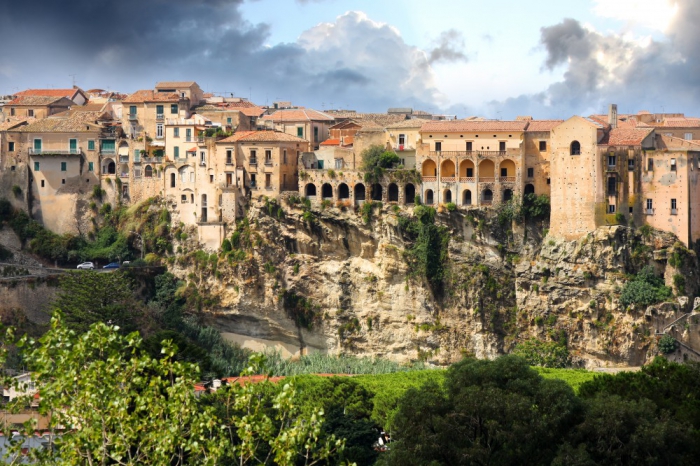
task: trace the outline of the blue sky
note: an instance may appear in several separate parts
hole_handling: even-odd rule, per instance
[[[347,1],[337,0],[120,0],[118,8],[109,0],[73,0],[71,9],[53,0],[28,0],[0,3],[0,42],[14,44],[0,56],[0,94],[28,87],[65,87],[74,73],[81,88],[106,88],[127,92],[152,87],[157,80],[195,80],[206,90],[248,97],[262,105],[281,99],[316,108],[351,108],[363,111],[384,111],[391,106],[407,106],[462,116],[475,114],[506,119],[521,114],[560,118],[604,110],[613,99],[625,111],[672,109],[691,114],[700,102],[700,90],[694,78],[700,70],[700,53],[695,50],[700,38],[700,2],[689,0],[490,1],[402,0]],[[34,27],[32,35],[25,34],[29,24]]]

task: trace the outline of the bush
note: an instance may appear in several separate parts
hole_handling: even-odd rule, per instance
[[[661,278],[655,276],[650,266],[646,267],[624,285],[620,298],[620,302],[624,305],[639,304],[647,306],[653,304],[664,301],[672,296],[672,290],[665,286]]]
[[[615,215],[615,222],[620,225],[624,225],[626,223],[626,219],[624,215],[620,212],[617,212]]]
[[[450,212],[451,212],[455,211],[457,207],[455,203],[450,202],[446,204],[446,209]]]
[[[677,342],[675,338],[670,335],[666,334],[660,338],[658,343],[659,351],[664,354],[668,354],[672,353],[676,350]]]
[[[224,239],[221,246],[221,251],[225,253],[228,252],[232,250],[232,246],[230,240],[228,239]]]
[[[552,368],[563,368],[569,366],[569,353],[565,342],[550,342],[542,341],[536,338],[532,338],[516,345],[513,354],[523,358],[531,365]]]
[[[12,193],[16,196],[14,197],[20,197],[22,194],[22,189],[17,185],[13,185],[11,189],[12,189]]]
[[[414,204],[417,206],[421,205],[421,198],[419,194],[416,194],[414,197]]]

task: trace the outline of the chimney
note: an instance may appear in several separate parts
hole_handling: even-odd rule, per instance
[[[618,113],[616,104],[610,104],[609,108],[608,121],[608,122],[612,129],[617,128]]]

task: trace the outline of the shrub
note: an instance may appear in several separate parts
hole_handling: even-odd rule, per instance
[[[620,225],[622,225],[626,223],[626,219],[624,215],[620,212],[617,212],[615,215],[615,222]]]
[[[446,209],[451,212],[455,211],[457,207],[455,203],[450,202],[446,204]]]
[[[671,297],[672,293],[671,289],[665,286],[661,278],[655,276],[650,267],[646,267],[624,285],[620,298],[620,302],[624,305],[637,304],[646,305],[646,306],[660,302]]]
[[[676,289],[677,293],[681,295],[685,293],[685,287],[686,281],[684,276],[679,274],[675,274],[673,278],[673,284]]]
[[[328,172],[328,176],[333,179],[336,177],[336,173],[333,169],[329,169]]]
[[[660,338],[658,343],[659,351],[664,354],[668,354],[673,353],[676,349],[677,343],[676,339],[670,335],[666,334]]]
[[[22,189],[17,185],[13,185],[11,189],[12,189],[12,193],[16,196],[14,197],[20,197],[22,194]]]
[[[221,246],[221,251],[225,253],[231,251],[232,249],[231,243],[229,239],[224,239]]]
[[[421,205],[421,198],[419,194],[416,194],[414,197],[414,204],[417,206]]]
[[[555,341],[551,342],[542,341],[536,338],[532,338],[516,345],[513,354],[524,358],[530,365],[554,368],[561,368],[569,366],[569,353],[564,341],[559,342]]]

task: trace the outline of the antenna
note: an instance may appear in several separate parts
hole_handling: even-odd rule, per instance
[[[69,74],[69,75],[72,79],[72,86],[75,87],[76,82],[75,77],[78,75],[74,74]]]

